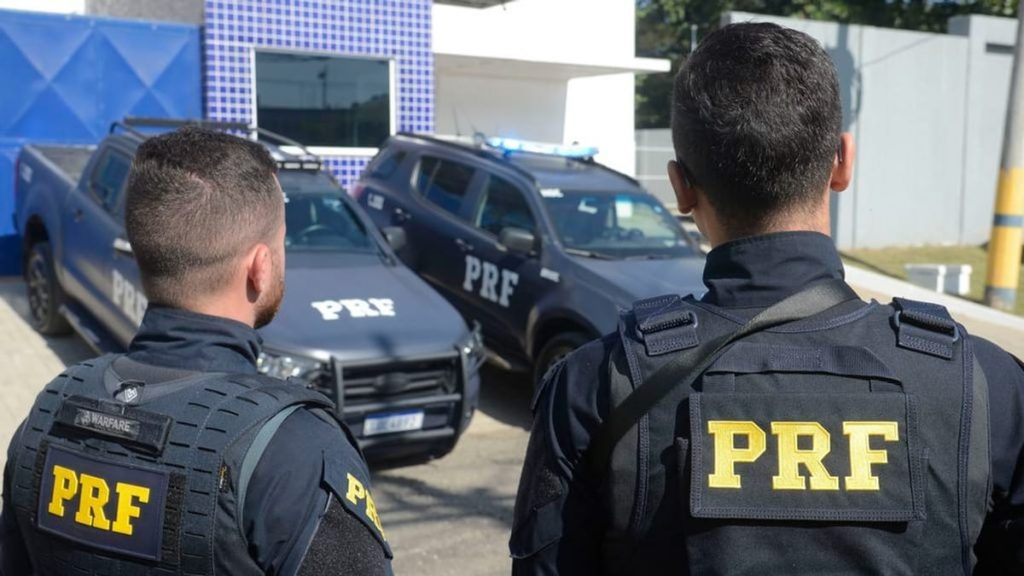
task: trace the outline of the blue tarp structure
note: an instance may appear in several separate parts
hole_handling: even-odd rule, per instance
[[[108,132],[111,122],[129,116],[200,118],[202,114],[200,33],[197,26],[9,11],[0,10],[0,67],[4,80],[0,95],[0,274],[16,274],[19,269],[19,244],[13,224],[13,163],[22,144],[35,142],[76,144],[97,143]]]

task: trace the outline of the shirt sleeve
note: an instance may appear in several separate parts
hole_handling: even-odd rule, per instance
[[[975,355],[985,374],[989,387],[990,432],[991,440],[992,510],[987,518],[975,549],[978,559],[976,574],[1024,574],[1024,366],[1022,362],[985,339],[974,338]]]
[[[14,576],[31,573],[32,569],[23,538],[18,525],[14,509],[10,499],[15,451],[20,436],[21,428],[19,427],[12,440],[8,450],[3,479],[3,502],[0,514],[0,576]]]
[[[601,544],[604,533],[601,500],[593,478],[588,478],[581,461],[592,435],[601,424],[601,412],[598,392],[607,379],[607,370],[600,370],[607,356],[601,340],[579,349],[550,371],[543,381],[535,403],[535,416],[517,494],[510,546],[514,575],[595,574],[601,572]]]
[[[339,573],[390,574],[391,552],[372,496],[370,478],[365,462],[350,438],[337,423],[330,422],[307,410],[299,410],[287,418],[269,443],[252,476],[244,505],[244,527],[253,558],[266,573],[291,576],[295,574],[310,575]]]

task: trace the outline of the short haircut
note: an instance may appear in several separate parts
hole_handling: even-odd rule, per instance
[[[257,243],[269,241],[283,224],[284,198],[275,177],[276,163],[265,148],[258,143],[221,132],[195,127],[185,128],[150,138],[140,145],[133,161],[128,181],[125,215],[127,234],[140,270],[144,289],[151,302],[181,307],[201,296],[221,289],[234,271],[233,264]]]
[[[707,36],[685,63],[676,77],[673,96],[672,131],[675,150],[689,183],[702,189],[726,228],[734,235],[749,235],[761,232],[780,216],[808,211],[820,205],[839,143],[843,115],[835,66],[820,44],[806,34],[769,23],[744,23],[725,26]]]

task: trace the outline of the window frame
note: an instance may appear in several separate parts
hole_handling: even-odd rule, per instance
[[[257,91],[256,53],[269,53],[300,56],[312,56],[339,59],[376,61],[388,63],[389,87],[389,127],[388,136],[393,136],[398,133],[397,61],[395,57],[379,56],[312,50],[295,50],[284,48],[250,46],[249,51],[249,61],[252,72],[250,76],[250,107],[251,121],[254,126],[259,127]],[[313,146],[306,146],[307,150],[316,155],[323,156],[336,156],[373,157],[380,151],[379,147],[314,146]]]
[[[112,218],[118,218],[123,211],[124,195],[127,185],[131,164],[131,156],[114,148],[109,147],[102,151],[93,165],[88,178],[88,194],[92,201],[105,213]],[[96,191],[96,186],[99,181],[98,176],[100,172],[111,159],[119,160],[128,168],[125,172],[125,176],[117,190],[112,191],[113,203],[109,198],[103,199],[99,198]]]
[[[485,206],[490,196],[488,188],[492,180],[499,180],[508,186],[518,194],[529,214],[532,222],[532,227],[526,230],[532,233],[539,238],[540,224],[536,209],[531,205],[528,195],[515,181],[495,173],[485,172],[485,179],[480,185],[472,207],[472,213],[468,223],[475,231],[486,236],[499,244],[499,235],[481,227],[479,221],[482,217]]]
[[[452,219],[459,224],[475,230],[476,226],[471,221],[471,214],[468,210],[475,209],[477,193],[487,172],[479,166],[473,163],[455,159],[439,154],[435,155],[425,152],[417,156],[409,176],[411,195],[424,205],[438,214]],[[472,174],[460,202],[458,212],[450,212],[430,199],[418,188],[417,181],[422,169],[422,164],[427,158],[442,163],[448,163],[460,165],[471,170]]]

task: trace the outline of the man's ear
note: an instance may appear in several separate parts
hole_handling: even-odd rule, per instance
[[[251,302],[256,302],[262,294],[269,290],[273,277],[273,263],[270,249],[267,245],[260,243],[252,248],[246,258],[247,282],[248,297]]]
[[[830,179],[830,189],[834,191],[839,192],[846,190],[852,180],[854,172],[854,163],[856,154],[854,138],[850,132],[843,132],[840,137],[839,147],[834,161]]]
[[[676,196],[679,211],[683,214],[689,214],[697,206],[697,196],[696,189],[686,176],[681,164],[675,160],[669,160],[667,168],[669,179]]]

